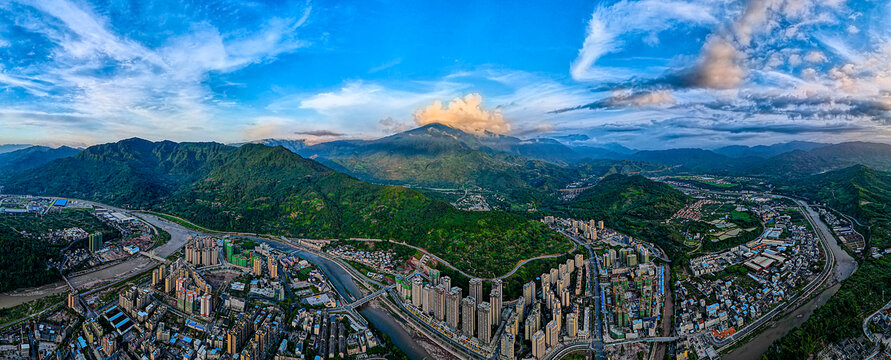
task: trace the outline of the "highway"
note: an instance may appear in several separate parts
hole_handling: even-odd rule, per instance
[[[562,234],[573,241],[577,245],[584,246],[588,253],[588,263],[586,267],[589,276],[588,283],[588,287],[593,290],[591,296],[594,300],[594,311],[593,309],[594,320],[593,339],[589,341],[584,341],[587,345],[584,349],[590,349],[595,355],[595,359],[606,359],[604,350],[603,333],[603,324],[601,314],[603,310],[600,300],[601,298],[600,293],[601,289],[599,281],[599,262],[590,244],[576,237],[561,230],[557,230]]]

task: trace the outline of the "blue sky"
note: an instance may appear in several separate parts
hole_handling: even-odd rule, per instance
[[[890,142],[887,124],[891,117],[891,23],[891,5],[884,1],[804,0],[657,0],[598,2],[461,2],[324,1],[308,2],[45,0],[0,2],[0,143],[91,145],[136,136],[154,140],[239,142],[263,138],[300,138],[316,142],[347,138],[374,138],[432,122],[443,122],[471,132],[489,131],[527,137],[586,134],[585,144],[616,142],[635,148],[712,147],[730,144],[767,144],[792,140],[838,141],[859,140]]]

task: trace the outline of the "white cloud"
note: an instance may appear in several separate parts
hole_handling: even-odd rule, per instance
[[[704,48],[704,52],[702,60],[697,73],[696,81],[697,85],[708,88],[725,89],[729,89],[737,87],[743,81],[745,74],[745,70],[741,65],[742,55],[733,43],[719,37],[715,37],[708,42]]]
[[[452,99],[445,107],[440,100],[435,100],[432,104],[415,112],[413,117],[418,125],[425,125],[433,123],[443,124],[470,133],[482,134],[488,132],[499,134],[505,134],[511,132],[511,126],[505,119],[500,110],[487,110],[482,107],[482,98],[480,94],[473,93],[465,96]]]
[[[804,60],[810,63],[821,63],[826,61],[827,59],[824,53],[818,50],[813,50],[809,52],[804,56]]]
[[[668,1],[654,0],[632,1],[624,0],[609,6],[601,6],[596,9],[589,20],[584,43],[576,59],[572,63],[570,72],[574,80],[583,81],[609,81],[628,77],[632,73],[626,69],[601,67],[596,64],[601,57],[622,49],[624,44],[621,38],[632,36],[644,36],[648,43],[654,44],[658,43],[657,35],[681,23],[699,25],[710,25],[718,22],[713,15],[715,3],[711,2]]]
[[[49,87],[47,85],[33,79],[11,75],[0,72],[0,84],[4,84],[9,87],[21,88],[34,95],[41,96],[47,96]]]
[[[37,11],[20,20],[31,32],[39,34],[54,45],[46,63],[33,63],[28,71],[41,73],[41,82],[23,82],[20,77],[0,74],[0,82],[25,88],[39,95],[54,94],[41,105],[64,108],[102,122],[107,126],[108,133],[117,136],[144,135],[148,133],[165,133],[182,140],[208,136],[208,129],[220,135],[225,129],[219,126],[218,110],[232,101],[221,99],[205,84],[211,72],[226,73],[291,52],[308,44],[297,37],[297,30],[306,22],[310,12],[309,6],[292,18],[282,13],[262,20],[255,28],[230,30],[226,33],[204,21],[192,22],[190,31],[146,44],[116,32],[106,19],[85,4],[62,0],[23,2]]]

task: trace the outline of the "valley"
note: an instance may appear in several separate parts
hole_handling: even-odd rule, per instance
[[[133,283],[148,289],[158,301],[175,301],[157,281],[193,272],[195,290],[225,296],[247,296],[224,286],[206,292],[200,279],[222,268],[258,292],[294,304],[263,316],[296,316],[292,311],[316,302],[306,295],[325,296],[319,304],[337,318],[384,332],[362,341],[395,339],[383,352],[395,357],[452,356],[458,358],[487,358],[509,354],[546,358],[582,353],[621,358],[652,355],[745,358],[755,351],[785,359],[789,342],[801,342],[802,329],[825,319],[824,310],[864,289],[863,278],[881,279],[887,237],[881,226],[887,189],[884,172],[860,166],[782,180],[769,174],[751,175],[734,159],[717,168],[717,153],[700,152],[683,162],[667,161],[667,153],[644,152],[621,159],[580,160],[572,157],[553,158],[536,143],[524,143],[501,137],[486,138],[441,126],[428,126],[377,141],[285,147],[247,144],[149,142],[137,138],[101,145],[18,172],[3,182],[3,192],[38,196],[6,195],[4,206],[54,215],[95,213],[134,221],[119,244],[111,234],[101,253],[87,245],[85,268],[76,268],[59,284],[59,273],[50,271],[43,287],[15,286],[1,296],[4,307],[35,303],[46,296],[75,294],[75,309],[89,320]],[[322,266],[322,284],[332,280],[334,286],[310,288],[280,281],[279,270],[302,281],[313,266]],[[186,246],[198,246],[195,239],[206,239],[220,258],[190,258]],[[864,238],[850,249],[856,260],[835,243],[845,227]],[[873,300],[841,319],[852,325],[882,304]],[[136,254],[116,260],[106,255],[125,250],[141,234],[152,241],[135,245]],[[371,293],[387,294],[355,312],[347,305]],[[97,230],[83,215],[70,224],[88,234]],[[834,344],[847,340],[834,334],[826,347],[807,346],[815,353],[837,349]],[[468,330],[463,302],[474,301],[474,326]],[[480,311],[494,312],[485,330],[476,318]],[[199,312],[196,319],[216,329],[220,324]],[[292,255],[311,262],[291,271]],[[45,303],[23,314],[56,309]],[[238,245],[232,255],[224,248],[233,238]],[[803,201],[833,209],[819,213]],[[562,340],[547,340],[553,325]],[[13,215],[4,218],[31,224],[35,222]],[[297,314],[295,322],[321,321]],[[66,205],[52,207],[52,199],[66,199]],[[190,309],[175,304],[186,319]],[[66,174],[63,182],[51,174]]]

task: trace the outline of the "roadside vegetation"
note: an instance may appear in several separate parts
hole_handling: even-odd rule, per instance
[[[85,210],[66,210],[64,211],[52,211],[45,214],[5,214],[0,217],[0,250],[0,292],[25,287],[34,287],[60,280],[61,278],[57,270],[48,266],[47,260],[59,260],[60,252],[69,242],[60,242],[59,237],[46,235],[56,231],[77,227],[89,233],[101,232],[106,242],[120,237],[120,233],[102,222]],[[81,239],[73,247],[85,246],[85,240]]]

